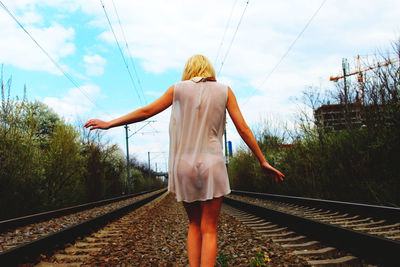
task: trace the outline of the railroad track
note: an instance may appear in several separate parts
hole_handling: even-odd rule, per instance
[[[136,209],[156,198],[166,192],[166,188],[161,190],[148,191],[121,197],[86,204],[64,209],[28,216],[0,222],[0,228],[2,231],[0,234],[0,266],[9,266],[26,261],[29,257],[34,257],[47,250],[58,245],[70,242],[74,240],[79,236],[85,235],[98,229],[105,225],[110,221],[122,216],[126,213]]]
[[[351,203],[285,196],[239,191],[232,191],[232,194],[224,199],[224,203],[230,205],[225,210],[236,218],[265,236],[280,244],[284,248],[304,259],[312,266],[341,264],[346,265],[356,265],[368,263],[389,266],[398,266],[397,255],[400,251],[400,208],[384,207]]]
[[[302,204],[293,204],[294,200],[286,202],[266,199],[272,196],[258,194],[256,198],[248,196],[252,193],[234,191],[229,197],[225,197],[223,211],[231,215],[249,227],[258,232],[267,243],[273,241],[275,245],[264,250],[270,253],[273,261],[280,261],[272,255],[292,255],[313,266],[330,265],[367,265],[371,263],[389,266],[397,266],[396,252],[400,251],[399,242],[362,232],[368,226],[376,232],[378,227],[384,232],[396,231],[395,215],[396,209],[392,210],[390,218],[376,217],[371,215],[367,217],[337,209],[307,206]],[[139,196],[129,204],[119,209],[112,215],[101,215],[85,221],[79,227],[72,226],[29,242],[4,251],[0,255],[0,266],[8,266],[20,262],[40,262],[40,266],[47,266],[56,263],[80,265],[79,263],[103,264],[109,261],[116,263],[123,261],[132,262],[132,252],[137,258],[138,254],[154,259],[166,259],[155,255],[157,250],[151,241],[159,235],[157,231],[161,231],[167,240],[176,237],[170,237],[171,233],[186,232],[186,223],[172,230],[171,226],[164,230],[165,221],[157,227],[153,222],[143,227],[150,228],[151,236],[142,237],[138,242],[133,250],[126,247],[130,239],[126,234],[132,231],[133,217],[126,216],[122,217],[125,213],[143,205],[156,198],[166,191],[165,189]],[[160,245],[160,249],[164,251],[171,257],[170,261],[175,258],[174,254],[182,256],[182,236],[178,240],[180,245]],[[112,247],[114,252],[110,257],[104,253],[106,247]],[[350,233],[343,234],[344,225],[351,226]],[[247,253],[252,256],[240,246],[237,253]],[[288,252],[277,252],[276,247],[280,247]],[[155,205],[162,199],[158,199],[147,205]],[[228,225],[226,220],[225,225],[227,229],[238,229]],[[255,242],[251,239],[240,244]],[[22,231],[16,235],[23,238]],[[142,216],[152,216],[145,212]],[[388,236],[396,239],[396,234]],[[127,244],[119,243],[127,239]],[[351,248],[358,244],[358,249]],[[365,246],[370,248],[365,253]],[[242,236],[248,236],[244,231]],[[177,251],[172,254],[172,248]],[[235,206],[230,208],[227,204]],[[235,220],[229,219],[233,224]],[[387,245],[387,239],[391,244]],[[359,236],[361,232],[361,242]]]
[[[120,258],[121,254],[128,257],[135,251],[122,251],[122,247],[121,242],[124,235],[132,230],[134,219],[143,215],[148,217],[145,210],[140,210],[139,213],[132,214],[131,212],[115,220],[109,222],[105,225],[90,233],[84,236],[80,236],[69,244],[65,244],[58,249],[51,251],[44,257],[42,256],[37,266],[41,267],[45,266],[64,265],[70,265],[74,266],[89,265],[88,260],[91,266],[102,265],[106,264],[111,266],[120,264]],[[167,195],[164,190],[160,194],[155,194],[156,198],[152,197],[152,200],[139,207],[148,206],[154,207],[159,204]],[[109,255],[101,257],[98,256],[93,258],[94,255],[101,253],[107,247],[116,247],[121,250],[120,255]],[[143,244],[138,252],[150,257],[152,249]]]

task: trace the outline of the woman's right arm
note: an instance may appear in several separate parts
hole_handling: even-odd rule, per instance
[[[256,140],[251,130],[248,126],[244,119],[238,106],[236,98],[231,89],[228,86],[228,94],[227,109],[232,120],[239,134],[244,141],[258,159],[262,168],[273,174],[277,182],[278,178],[283,181],[284,175],[279,171],[274,168],[266,161]]]
[[[86,128],[91,127],[90,130],[97,129],[108,129],[110,128],[142,121],[155,115],[159,113],[167,108],[172,105],[174,93],[174,84],[160,97],[153,102],[146,106],[138,109],[132,112],[121,117],[115,119],[108,122],[97,119],[91,119],[84,125]]]

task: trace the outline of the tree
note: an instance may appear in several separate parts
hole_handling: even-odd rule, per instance
[[[47,140],[46,148],[44,151],[45,158],[44,163],[44,175],[43,184],[42,184],[46,198],[47,206],[52,208],[61,206],[65,203],[69,203],[74,200],[76,196],[70,193],[76,191],[82,177],[84,169],[83,159],[80,150],[78,139],[78,133],[71,125],[67,125],[63,122],[59,122],[53,126],[52,136]]]

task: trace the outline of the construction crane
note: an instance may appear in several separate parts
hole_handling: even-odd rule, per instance
[[[344,78],[345,84],[345,97],[347,100],[347,96],[346,77],[359,74],[358,75],[358,79],[357,79],[360,84],[361,97],[361,101],[364,105],[364,88],[362,83],[363,81],[363,73],[367,71],[386,66],[393,64],[400,61],[400,58],[391,59],[384,62],[379,62],[371,66],[362,69],[361,67],[360,60],[360,56],[357,56],[357,71],[347,73],[348,65],[347,60],[343,58],[343,75],[334,77],[330,76],[330,81],[333,81],[338,82],[338,80]],[[358,96],[358,91],[357,94]]]
[[[357,62],[358,70],[354,72],[348,73],[345,74],[345,75],[334,77],[330,76],[330,81],[334,81],[337,82],[338,80],[343,78],[346,77],[358,74],[361,74],[364,72],[389,65],[400,61],[400,58],[392,59],[389,60],[384,62],[380,62],[368,67],[361,69],[360,64],[360,60],[358,55],[357,57]],[[362,76],[363,75],[360,75],[358,79],[359,83],[363,81]]]

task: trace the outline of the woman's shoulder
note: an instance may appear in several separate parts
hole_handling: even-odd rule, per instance
[[[218,86],[228,88],[229,86],[224,83],[220,82],[217,81],[216,83]]]
[[[183,80],[185,81],[180,81],[175,84],[175,86],[180,85],[187,85],[192,84],[194,83],[190,80]]]
[[[187,80],[183,81],[180,81],[175,84],[174,87],[175,91],[178,88],[196,87],[199,83],[194,82],[191,80]],[[223,83],[216,81],[209,81],[208,84],[214,87],[217,87],[227,92],[229,87],[229,86],[224,83]]]
[[[181,88],[189,87],[193,86],[194,83],[193,82],[189,80],[184,80],[186,81],[180,81],[174,84],[174,90]]]
[[[219,88],[220,91],[227,95],[228,94],[228,90],[229,86],[224,83],[219,82],[215,82],[215,86]]]

